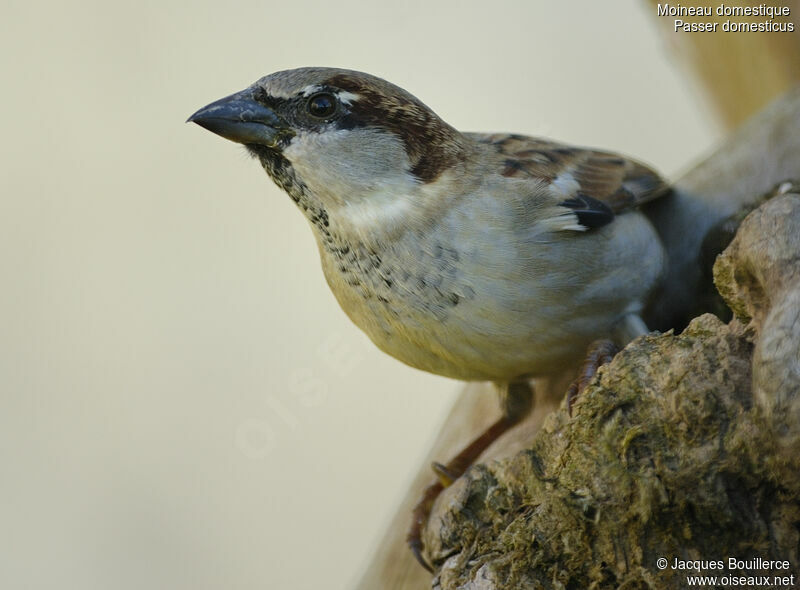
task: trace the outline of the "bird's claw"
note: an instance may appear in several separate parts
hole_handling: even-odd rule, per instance
[[[566,398],[569,415],[572,416],[572,407],[577,399],[602,365],[610,362],[618,351],[618,349],[612,341],[607,339],[603,339],[592,342],[589,347],[583,364],[576,379],[572,382],[567,391]]]
[[[436,475],[443,488],[449,487],[461,475],[458,472],[439,462],[433,462],[431,465],[432,469]]]

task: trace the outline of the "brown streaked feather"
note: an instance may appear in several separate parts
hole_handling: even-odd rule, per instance
[[[324,85],[351,92],[359,97],[352,105],[352,112],[340,121],[339,126],[344,128],[362,126],[369,126],[390,131],[403,141],[412,166],[410,172],[423,183],[433,182],[443,172],[463,158],[464,148],[461,134],[436,115],[430,108],[408,92],[381,79],[355,72],[337,71],[337,73],[324,81]]]
[[[504,158],[503,176],[518,178],[532,177],[552,182],[557,178],[571,175],[579,184],[581,193],[605,203],[615,213],[619,213],[665,195],[668,187],[658,174],[643,164],[616,154],[592,149],[568,146],[553,141],[513,134],[493,134],[467,133],[469,137],[480,143],[492,145]]]

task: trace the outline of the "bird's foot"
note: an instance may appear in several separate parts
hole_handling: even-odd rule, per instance
[[[573,405],[590,381],[595,375],[600,366],[609,362],[619,350],[612,341],[607,339],[603,339],[592,342],[587,351],[586,357],[577,377],[571,384],[567,391],[566,397],[569,414],[571,417]]]
[[[422,541],[422,531],[428,520],[435,501],[442,491],[462,475],[488,447],[529,412],[532,406],[533,391],[527,382],[511,383],[504,391],[503,403],[504,415],[491,425],[451,460],[446,464],[435,462],[431,466],[437,476],[438,480],[426,487],[419,501],[412,511],[412,522],[406,538],[412,553],[418,562],[431,573],[434,571],[423,555],[424,545]]]
[[[429,517],[434,501],[444,489],[444,485],[440,481],[436,481],[425,488],[421,498],[412,511],[412,521],[407,534],[406,540],[411,551],[418,563],[429,572],[433,573],[433,568],[428,563],[423,554],[424,546],[422,539],[422,531]]]

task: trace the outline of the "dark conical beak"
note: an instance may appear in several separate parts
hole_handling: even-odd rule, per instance
[[[290,128],[285,121],[272,110],[255,100],[251,89],[247,89],[216,101],[200,109],[188,118],[186,122],[193,122],[208,130],[229,140],[244,144],[252,144],[275,147],[279,138],[292,134]]]

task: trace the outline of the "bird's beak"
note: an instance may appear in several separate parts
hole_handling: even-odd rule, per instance
[[[188,118],[186,122],[193,122],[208,130],[229,140],[244,144],[254,144],[269,147],[276,147],[279,139],[293,134],[288,124],[271,109],[255,100],[252,89],[245,90],[216,101],[200,109]]]

